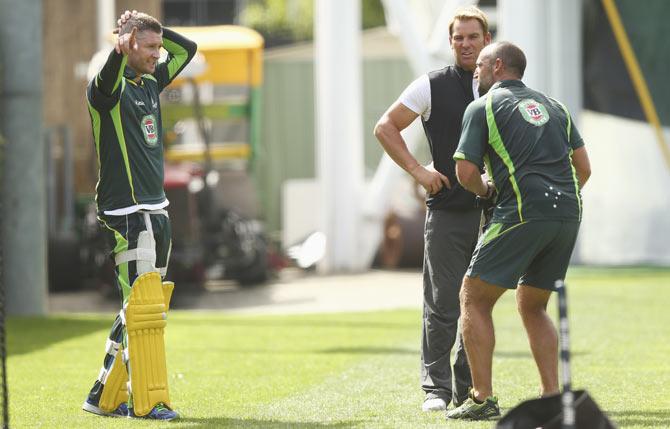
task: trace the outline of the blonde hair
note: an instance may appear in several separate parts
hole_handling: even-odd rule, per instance
[[[462,21],[475,19],[479,22],[482,28],[484,37],[489,32],[488,25],[488,20],[486,16],[482,10],[475,6],[470,6],[457,9],[457,10],[452,18],[449,23],[449,35],[452,36],[453,30],[454,25],[456,20]]]

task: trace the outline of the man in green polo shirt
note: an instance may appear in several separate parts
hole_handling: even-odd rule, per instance
[[[180,416],[170,407],[163,340],[165,319],[173,284],[161,281],[167,270],[171,244],[170,222],[165,209],[169,204],[163,188],[163,144],[159,94],[183,69],[196,53],[197,44],[164,27],[155,18],[143,13],[126,11],[118,21],[118,38],[103,67],[87,86],[87,98],[100,171],[96,198],[99,221],[111,248],[116,267],[116,279],[121,298],[122,308],[115,320],[106,343],[102,369],[82,407],[85,411],[104,416],[135,417],[170,421]],[[167,61],[159,62],[161,47],[168,52]]]
[[[498,195],[490,226],[480,238],[463,281],[461,292],[461,307],[464,342],[471,369],[473,384],[469,399],[461,406],[447,413],[447,418],[479,420],[500,417],[497,398],[493,396],[492,379],[492,358],[495,339],[491,312],[499,297],[508,289],[516,289],[516,300],[540,375],[542,396],[558,393],[558,340],[556,330],[546,311],[546,306],[556,280],[564,278],[576,239],[582,215],[581,189],[590,175],[589,159],[584,144],[565,105],[525,86],[521,81],[526,65],[525,54],[516,46],[507,42],[498,42],[483,49],[478,57],[475,74],[482,97],[471,103],[464,114],[461,138],[455,156],[458,181],[468,190],[484,198],[490,197],[495,189]],[[485,165],[491,182],[485,182],[478,171]]]

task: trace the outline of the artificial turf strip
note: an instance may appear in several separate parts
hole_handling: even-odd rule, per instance
[[[8,325],[9,349],[10,425],[15,428],[218,427],[276,428],[349,427],[414,427],[491,428],[491,423],[445,422],[443,413],[421,413],[422,394],[418,386],[420,330],[420,309],[394,311],[317,315],[265,316],[240,316],[209,312],[171,312],[167,332],[168,367],[172,402],[185,418],[178,422],[164,423],[95,417],[79,409],[102,363],[104,339],[113,315],[65,315],[35,319],[10,318]],[[586,389],[621,428],[670,428],[667,386],[670,381],[670,329],[670,312],[665,308],[670,300],[670,270],[572,270],[568,276],[574,387]],[[504,410],[538,392],[538,378],[515,307],[513,293],[504,294],[494,314],[497,342],[494,364],[494,389]],[[554,316],[554,298],[549,305]]]

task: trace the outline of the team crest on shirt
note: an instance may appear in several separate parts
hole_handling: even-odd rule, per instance
[[[157,144],[158,140],[157,122],[155,117],[152,113],[143,117],[141,122],[141,126],[144,136],[146,143],[150,146],[154,146]]]
[[[549,120],[549,116],[547,111],[545,107],[540,103],[532,99],[525,99],[520,102],[518,108],[524,119],[528,122],[536,126],[542,126]]]

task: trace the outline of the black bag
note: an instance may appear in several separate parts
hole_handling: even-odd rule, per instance
[[[562,429],[563,409],[561,401],[562,393],[552,396],[524,401],[508,412],[497,422],[496,429],[533,429],[537,428],[550,429]],[[582,390],[572,391],[574,398],[575,419],[573,427],[577,429],[616,429],[613,425],[586,391]]]
[[[558,293],[561,357],[561,361],[563,373],[563,393],[547,397],[524,401],[506,413],[497,423],[496,429],[616,429],[616,427],[601,410],[587,392],[583,390],[572,391],[569,358],[569,343],[566,295],[564,281],[557,281],[556,286]]]

